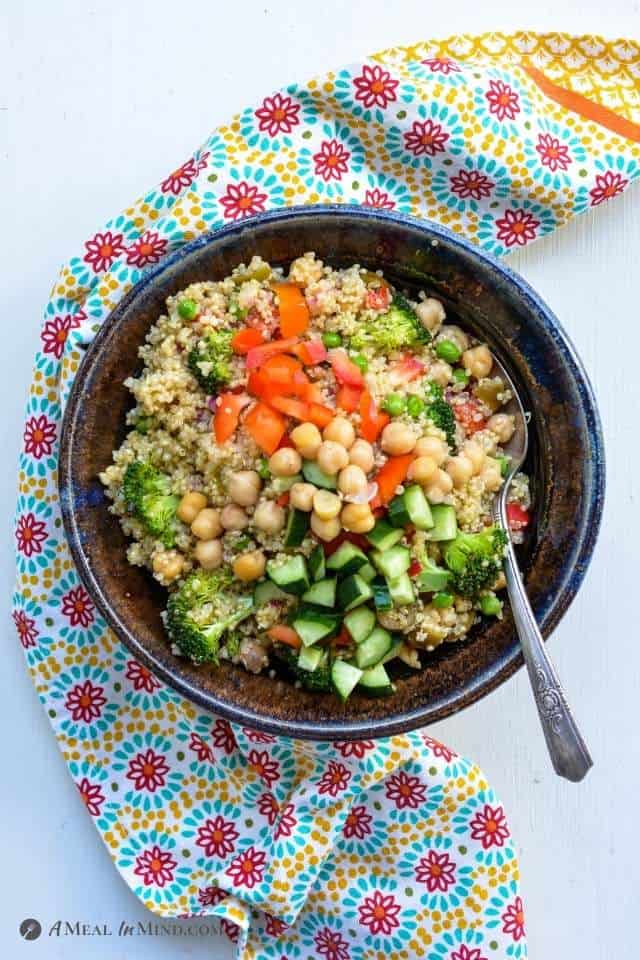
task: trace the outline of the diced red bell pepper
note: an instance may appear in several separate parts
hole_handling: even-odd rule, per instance
[[[406,354],[403,359],[392,365],[391,372],[396,383],[408,383],[417,378],[424,375],[426,369],[424,364],[411,354]]]
[[[410,576],[415,576],[421,572],[422,568],[421,564],[417,560],[413,560],[409,567],[408,572]]]
[[[244,423],[246,428],[259,447],[269,456],[276,450],[285,431],[286,424],[283,415],[262,402],[257,402],[246,417]]]
[[[467,436],[470,436],[486,428],[487,421],[481,414],[479,405],[473,400],[466,401],[468,402],[457,404],[452,404],[452,408],[456,419],[463,427]]]
[[[364,535],[343,531],[338,536],[331,541],[321,543],[326,557],[331,556],[343,542],[349,542],[366,552],[372,547]]]
[[[220,444],[229,439],[236,430],[242,409],[251,402],[249,397],[244,393],[238,394],[230,392],[226,392],[219,395],[215,401],[215,411],[213,421],[213,428],[216,442]]]
[[[295,376],[305,377],[300,361],[291,356],[283,353],[278,355],[267,358],[260,369],[260,373],[266,377],[269,381],[285,385],[290,384]]]
[[[304,295],[299,287],[290,283],[275,284],[273,288],[275,293],[279,311],[279,321],[282,334],[285,338],[297,336],[306,331],[309,324],[310,314]]]
[[[311,402],[308,406],[308,420],[321,429],[328,425],[334,417],[335,411],[325,405],[315,402]]]
[[[300,387],[299,394],[301,398],[308,403],[313,403],[324,404],[324,398],[321,389],[318,384],[308,381],[308,382]]]
[[[277,642],[282,643],[295,649],[299,649],[302,645],[301,639],[295,629],[284,624],[279,624],[272,627],[267,631],[267,635],[273,640]]]
[[[336,405],[347,412],[354,412],[358,409],[362,392],[361,388],[344,385],[338,390],[336,398]]]
[[[296,354],[305,365],[315,365],[324,361],[327,359],[327,350],[321,340],[316,339],[314,340],[307,340],[299,343],[295,350]]]
[[[346,627],[342,626],[339,634],[332,641],[335,646],[343,647],[347,647],[351,645],[353,641]]]
[[[381,309],[385,309],[389,306],[391,299],[391,293],[387,285],[374,288],[370,288],[367,292],[365,301],[368,308],[377,310]]]
[[[331,349],[328,354],[335,378],[339,383],[354,387],[362,387],[364,383],[362,372],[358,366],[350,360],[344,349]]]
[[[388,504],[395,495],[396,490],[405,480],[411,463],[414,459],[411,454],[390,457],[374,477],[374,482],[378,483],[378,494],[371,504],[372,509]]]
[[[269,342],[249,350],[246,361],[247,369],[257,369],[264,365],[265,361],[269,358],[281,353],[291,353],[299,341],[297,337],[289,337],[291,338],[273,340]]]
[[[289,503],[290,499],[290,495],[289,491],[284,491],[276,500],[277,505],[281,507],[286,507]]]
[[[518,503],[513,502],[507,504],[506,511],[509,528],[514,531],[526,528],[530,522],[530,513]]]
[[[261,331],[255,327],[247,327],[239,330],[233,337],[231,343],[233,351],[237,354],[244,355],[248,353],[250,349],[257,347],[264,343],[264,338]]]
[[[379,413],[374,400],[368,390],[362,391],[359,403],[359,410],[361,418],[360,433],[363,438],[371,443],[375,442],[380,433],[390,420],[389,416],[385,413]]]
[[[297,399],[283,396],[272,396],[269,402],[272,407],[288,416],[301,421],[307,421],[309,418],[309,405]]]

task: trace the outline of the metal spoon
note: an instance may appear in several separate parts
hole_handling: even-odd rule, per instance
[[[510,536],[503,565],[511,608],[550,757],[557,774],[573,782],[580,782],[594,763],[574,719],[554,667],[548,655],[522,580],[512,542]],[[505,453],[510,457],[508,471],[503,484],[492,505],[493,519],[509,531],[506,512],[507,497],[512,480],[524,461],[528,446],[527,417],[515,386],[505,369],[494,356],[494,369],[511,391],[512,398],[503,410],[515,416],[515,431],[509,443],[504,445]]]

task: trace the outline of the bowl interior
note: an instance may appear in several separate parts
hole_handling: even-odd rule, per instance
[[[173,687],[202,706],[237,721],[275,733],[320,739],[386,735],[438,720],[489,692],[518,668],[521,660],[508,608],[504,619],[479,626],[464,643],[442,645],[428,657],[423,670],[398,675],[395,695],[377,700],[355,695],[343,706],[332,696],[307,693],[280,679],[251,675],[227,662],[217,669],[193,667],[171,654],[160,617],[167,595],[146,572],[127,563],[125,538],[116,519],[109,513],[98,477],[125,436],[125,414],[133,402],[122,382],[139,369],[138,348],[163,309],[166,298],[196,280],[220,279],[255,253],[283,266],[309,249],[336,267],[357,263],[371,269],[382,269],[392,282],[408,290],[428,289],[445,302],[449,321],[457,322],[488,343],[512,376],[531,415],[529,470],[535,498],[535,520],[521,557],[530,598],[545,636],[564,613],[582,578],[594,544],[601,512],[603,464],[599,422],[588,382],[567,339],[548,310],[525,283],[497,263],[442,228],[400,217],[344,207],[293,209],[232,226],[191,243],[146,276],[117,307],[88,349],[69,396],[61,437],[60,488],[65,527],[79,571],[106,620],[137,657]]]

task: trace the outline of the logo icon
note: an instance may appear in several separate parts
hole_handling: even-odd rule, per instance
[[[42,931],[41,923],[35,919],[29,918],[22,921],[19,928],[20,935],[26,940],[36,940],[40,935]]]

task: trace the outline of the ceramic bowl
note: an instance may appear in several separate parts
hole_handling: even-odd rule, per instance
[[[110,627],[140,661],[176,690],[200,706],[236,722],[268,732],[318,740],[377,737],[415,728],[444,718],[488,694],[521,667],[522,660],[508,607],[503,621],[482,622],[463,643],[440,645],[420,671],[398,675],[393,696],[372,700],[356,694],[344,706],[333,695],[316,695],[297,689],[284,679],[252,675],[227,662],[216,669],[195,667],[171,654],[160,616],[166,601],[165,591],[143,570],[127,564],[125,538],[116,519],[110,514],[98,477],[125,436],[125,415],[133,400],[122,382],[141,368],[137,352],[148,330],[163,311],[165,299],[195,281],[222,278],[256,253],[277,266],[311,250],[333,266],[356,264],[380,270],[397,285],[412,291],[425,287],[445,303],[449,321],[458,322],[488,343],[512,376],[530,413],[531,449],[527,464],[535,499],[534,519],[520,557],[535,614],[545,637],[555,628],[580,586],[596,540],[603,505],[604,459],[600,422],[591,387],[577,354],[553,313],[521,277],[471,243],[437,225],[366,208],[316,206],[272,212],[225,227],[191,242],[150,270],[116,307],[87,350],[68,399],[61,437],[60,490],[64,522],[72,554],[88,590]]]

